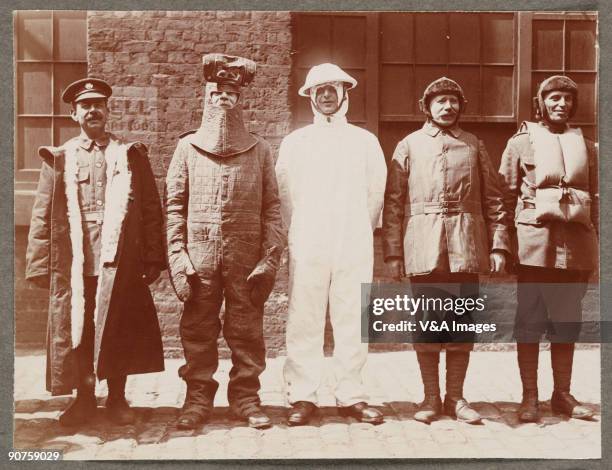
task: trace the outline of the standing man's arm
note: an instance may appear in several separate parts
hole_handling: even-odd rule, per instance
[[[510,244],[508,229],[506,224],[508,219],[499,182],[499,176],[495,171],[492,164],[483,142],[479,140],[478,145],[479,170],[481,181],[481,202],[483,215],[488,229],[491,265],[492,272],[500,272],[504,270],[505,264],[505,256],[510,256],[512,252]]]
[[[195,273],[193,266],[188,256],[185,238],[186,230],[189,195],[189,178],[186,152],[181,142],[179,141],[170,164],[166,179],[166,205],[167,223],[166,228],[168,260],[168,266],[170,273],[170,278],[178,298],[184,302],[190,299],[192,292],[187,277]]]
[[[384,199],[387,174],[387,168],[383,152],[377,138],[373,137],[368,150],[366,175],[368,179],[368,208],[370,216],[373,231],[376,227],[382,210]]]
[[[598,150],[598,145],[590,141],[586,141],[589,160],[589,191],[591,198],[591,220],[599,237],[599,185]]]
[[[133,147],[142,184],[142,223],[143,259],[145,266],[145,280],[149,284],[156,280],[159,276],[160,270],[166,267],[164,252],[163,235],[163,219],[160,200],[155,181],[151,168],[146,147],[140,143],[136,143]]]
[[[25,277],[39,287],[48,288],[50,280],[50,249],[51,227],[51,210],[52,204],[54,171],[51,165],[45,161],[43,161],[38,184],[34,205],[33,205],[26,256],[26,268]]]
[[[389,265],[392,277],[397,281],[405,275],[403,241],[403,226],[408,180],[408,172],[407,163],[409,159],[408,150],[404,142],[400,142],[396,148],[388,169],[388,174],[384,199],[383,220],[383,249],[385,262]]]
[[[290,186],[289,167],[291,151],[286,138],[280,144],[279,155],[276,163],[275,170],[279,193],[279,197],[281,205],[281,214],[285,232],[288,230],[291,222],[292,212],[292,205],[289,186]]]
[[[272,255],[277,263],[279,261],[285,242],[285,237],[283,231],[283,223],[281,213],[281,204],[275,172],[274,162],[269,145],[266,142],[264,157],[263,177],[262,200],[262,252],[263,256]]]
[[[520,153],[517,149],[513,137],[508,142],[502,156],[499,171],[499,177],[503,198],[506,215],[505,224],[509,234],[511,253],[515,259],[518,252],[518,245],[514,221],[519,194],[520,190],[521,180]]]

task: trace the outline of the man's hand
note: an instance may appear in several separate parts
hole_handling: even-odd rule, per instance
[[[388,274],[394,281],[399,282],[405,275],[405,269],[403,260],[399,258],[394,258],[386,262]]]
[[[181,250],[181,251],[170,253],[168,257],[170,274],[172,284],[179,299],[184,302],[188,301],[192,294],[191,285],[188,278],[196,273],[187,253],[185,250]]]
[[[152,284],[153,282],[159,278],[160,274],[160,270],[158,266],[154,264],[146,264],[145,269],[143,274],[143,278],[147,284],[148,285]]]
[[[49,289],[50,285],[50,276],[48,275],[42,275],[30,279],[29,281],[33,284],[38,288],[45,289]]]
[[[495,251],[490,254],[490,269],[492,273],[501,273],[505,271],[506,260],[504,253],[499,251]]]

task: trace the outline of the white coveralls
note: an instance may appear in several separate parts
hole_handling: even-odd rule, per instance
[[[289,230],[289,309],[286,338],[287,354],[284,375],[289,404],[299,401],[317,402],[316,394],[321,382],[324,355],[323,351],[325,320],[328,304],[333,331],[335,347],[333,360],[336,382],[335,395],[338,406],[349,406],[366,400],[361,374],[367,358],[368,345],[361,342],[361,283],[371,283],[373,273],[373,234],[382,208],[386,179],[386,163],[378,139],[368,131],[348,123],[345,116],[348,106],[347,98],[338,112],[328,119],[314,108],[314,123],[291,133],[282,141],[276,168],[283,219]]]

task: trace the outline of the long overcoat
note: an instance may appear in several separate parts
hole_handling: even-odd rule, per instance
[[[104,228],[102,238],[102,258],[99,269],[95,322],[94,368],[99,379],[111,376],[163,371],[163,349],[156,311],[149,288],[142,277],[148,262],[165,268],[165,255],[162,232],[163,221],[159,197],[144,144],[123,144],[111,135],[111,143],[122,144],[124,167],[117,165],[107,175],[123,183],[107,188],[104,221],[111,232],[105,239]],[[79,207],[75,203],[76,190],[72,185],[73,178],[68,170],[74,168],[68,142],[61,147],[43,147],[38,151],[43,161],[35,203],[33,208],[27,254],[26,279],[49,275],[50,289],[47,334],[47,389],[54,395],[71,394],[78,380],[74,350],[81,336],[75,323],[81,322],[82,309],[74,307],[82,305],[83,285],[79,270],[83,257]]]

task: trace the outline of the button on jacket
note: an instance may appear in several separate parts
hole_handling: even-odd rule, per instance
[[[597,231],[599,218],[598,209],[598,172],[596,147],[592,141],[585,139],[588,156],[589,191],[591,198],[591,227],[581,223],[555,221],[537,222],[535,216],[535,193],[536,183],[534,151],[527,132],[522,130],[510,139],[503,154],[499,171],[504,184],[504,198],[509,218],[513,242],[518,245],[516,261],[524,265],[561,269],[592,270],[596,268],[598,256]]]
[[[508,231],[505,225],[505,213],[497,177],[483,143],[475,136],[457,127],[443,129],[428,121],[422,128],[410,134],[397,145],[389,169],[383,215],[383,245],[385,260],[403,258],[407,276],[430,273],[435,270],[480,273],[489,271],[489,255],[492,250],[510,251]]]
[[[102,138],[94,141],[83,135],[77,137],[78,146],[76,146],[78,171],[78,194],[81,211],[84,237],[83,241],[84,259],[83,271],[85,276],[98,276],[101,242],[101,237],[106,185],[106,167],[105,149],[109,142],[109,137],[106,133]]]

